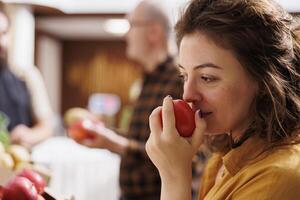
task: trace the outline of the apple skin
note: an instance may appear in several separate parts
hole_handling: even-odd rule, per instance
[[[74,122],[73,124],[69,126],[68,131],[68,133],[69,137],[70,137],[76,141],[79,142],[85,139],[93,139],[96,137],[94,133],[93,133],[87,128],[93,127],[96,122],[93,122],[95,121],[84,119],[86,120],[82,120]],[[88,125],[90,127],[87,127],[87,123]]]
[[[4,189],[1,185],[0,188],[0,200],[2,200],[3,195],[3,191]]]
[[[195,128],[195,113],[191,108],[186,101],[178,99],[174,100],[173,99],[173,104],[175,119],[175,124],[176,128],[179,133],[180,136],[185,137],[191,137]],[[161,122],[161,123],[163,127],[162,118],[162,111],[160,112]]]
[[[46,187],[46,182],[44,178],[39,174],[36,172],[32,170],[28,169],[26,169],[26,168],[22,170],[21,173],[18,174],[18,176],[27,178],[29,180],[33,183],[38,193],[38,194],[42,194],[44,191],[45,185]]]
[[[34,185],[31,181],[24,177],[20,177],[16,176],[6,185],[5,185],[3,189],[3,193],[2,200],[38,200],[38,194],[36,189]]]

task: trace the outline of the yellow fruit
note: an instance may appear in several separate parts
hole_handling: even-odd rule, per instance
[[[7,151],[13,158],[16,164],[20,163],[21,162],[30,162],[30,154],[28,150],[24,147],[19,145],[13,144],[15,145],[11,145],[7,150]]]
[[[8,169],[13,169],[14,165],[14,161],[11,155],[7,153],[4,152],[0,154],[0,166],[1,166]]]
[[[5,148],[3,144],[0,142],[0,154],[5,152]]]
[[[32,164],[31,164],[28,162],[21,162],[17,163],[14,167],[15,172],[16,171],[20,171],[25,168],[32,168]]]
[[[75,122],[80,120],[89,119],[96,119],[96,117],[87,110],[83,108],[75,107],[77,108],[72,108],[66,111],[64,115],[64,121],[67,127],[68,126],[69,126]]]

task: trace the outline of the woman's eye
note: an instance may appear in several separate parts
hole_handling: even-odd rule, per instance
[[[201,80],[207,83],[208,83],[212,82],[216,80],[214,77],[205,76],[201,76]]]

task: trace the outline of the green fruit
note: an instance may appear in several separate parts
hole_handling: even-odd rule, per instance
[[[6,149],[10,144],[10,140],[9,137],[8,132],[4,131],[0,131],[0,141]]]
[[[9,134],[7,128],[7,127],[9,123],[9,120],[6,114],[2,112],[0,112],[0,141],[6,149],[10,144]]]
[[[9,123],[9,120],[8,116],[4,113],[0,111],[0,130],[7,130],[7,127]]]

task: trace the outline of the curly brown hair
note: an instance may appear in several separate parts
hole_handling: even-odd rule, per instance
[[[259,84],[259,92],[255,99],[253,108],[255,112],[255,116],[252,124],[248,129],[245,134],[249,135],[258,134],[262,137],[267,139],[271,144],[288,140],[288,144],[294,141],[294,136],[299,136],[300,108],[300,73],[300,36],[296,34],[296,29],[300,30],[298,21],[276,3],[271,0],[236,0],[232,1],[226,0],[191,0],[175,27],[178,46],[186,34],[197,32],[203,33],[221,47],[231,50],[251,77]]]

